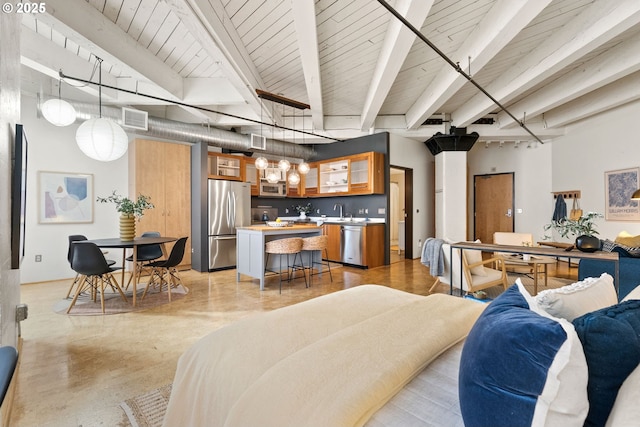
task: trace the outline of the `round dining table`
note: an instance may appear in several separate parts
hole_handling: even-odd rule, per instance
[[[165,244],[179,239],[175,237],[136,237],[132,240],[123,240],[119,238],[107,238],[86,240],[78,243],[88,242],[92,243],[101,248],[123,248],[122,273],[121,283],[124,285],[126,254],[126,249],[133,249],[133,255],[132,260],[133,266],[132,274],[133,280],[132,305],[136,307],[136,298],[139,273],[137,266],[137,251],[140,246],[155,245],[160,244],[165,257],[167,256],[167,252],[165,248]]]

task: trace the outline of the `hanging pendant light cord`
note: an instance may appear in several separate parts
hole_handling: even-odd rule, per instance
[[[450,65],[468,81],[472,84],[490,99],[498,107],[507,114],[527,132],[543,145],[545,143],[526,126],[524,122],[515,117],[511,112],[489,93],[469,75],[460,68],[459,64],[454,62],[443,52],[428,39],[399,13],[384,0],[376,0],[399,20],[404,25],[440,56]]]
[[[99,85],[98,83],[99,89],[99,118],[102,118],[102,105],[101,101],[102,97],[102,59],[96,56],[97,62],[98,62],[99,74],[98,81],[99,79]]]

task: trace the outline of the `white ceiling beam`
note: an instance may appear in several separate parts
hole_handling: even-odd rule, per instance
[[[538,47],[485,88],[492,96],[502,103],[507,102],[544,80],[589,52],[640,22],[640,3],[636,0],[602,0],[593,4]],[[452,117],[459,126],[467,125],[495,109],[494,103],[481,92],[456,111],[452,112]]]
[[[544,87],[525,99],[509,107],[509,111],[520,121],[538,116],[546,111],[550,110],[608,84],[616,80],[640,70],[640,32],[633,37],[626,40],[615,47],[598,56]],[[501,127],[507,127],[519,125],[510,116],[503,112],[498,114],[498,121]]]
[[[396,18],[392,17],[389,24],[368,92],[363,109],[361,123],[361,130],[368,129],[372,127],[381,108],[416,38],[414,33]],[[401,15],[412,25],[417,28],[421,27],[429,13],[434,2],[433,0],[399,0],[396,4],[395,10]]]
[[[88,62],[46,38],[23,26],[21,30],[21,64],[50,77],[55,80],[59,80],[59,71],[64,63],[64,73],[89,80],[94,69],[94,63]],[[98,97],[98,85],[85,85],[69,79],[68,84],[85,93]],[[102,95],[107,100],[116,100],[118,95],[115,90],[103,88]],[[102,80],[104,85],[117,86],[117,80],[111,75],[103,73]]]
[[[85,1],[73,2],[66,0],[52,0],[47,2],[47,13],[38,15],[38,18],[79,45],[110,63],[120,66],[134,77],[143,80],[147,80],[163,88],[167,95],[178,99],[182,99],[182,80],[180,76],[126,33],[118,26],[104,17],[101,13]]]
[[[475,30],[471,33],[464,43],[451,60],[455,63],[467,64],[472,73],[481,69],[549,4],[552,0],[522,0],[516,2],[512,0],[498,0]],[[466,78],[452,68],[449,64],[445,64],[434,80],[420,96],[407,113],[407,127],[412,128],[417,127],[433,114],[453,95],[467,82]]]
[[[552,129],[568,125],[630,102],[640,100],[640,71],[630,75],[616,81],[604,87],[589,93],[569,103],[560,106],[544,113],[544,122],[547,127]]]
[[[319,55],[315,6],[314,0],[291,0],[293,16],[301,62],[303,70],[312,117],[313,128],[320,130],[324,129],[324,115]]]
[[[249,105],[256,115],[261,115],[261,103],[255,91],[256,88],[263,88],[264,84],[255,65],[249,55],[230,19],[226,14],[223,4],[218,0],[165,0],[193,36],[202,44],[203,48],[218,64],[223,73],[242,97]]]

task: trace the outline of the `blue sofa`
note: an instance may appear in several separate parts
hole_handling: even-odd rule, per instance
[[[640,258],[624,256],[620,253],[619,264],[619,283],[615,284],[618,289],[618,298],[620,302],[628,293],[640,284]],[[606,272],[615,278],[615,263],[611,261],[607,261],[594,259],[581,259],[579,263],[578,275],[578,279],[582,280],[587,277],[597,277]]]

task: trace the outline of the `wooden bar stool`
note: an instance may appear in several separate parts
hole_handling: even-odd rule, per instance
[[[301,239],[303,240],[302,251],[309,251],[309,263],[307,267],[309,270],[309,286],[312,282],[312,275],[322,274],[322,266],[327,266],[331,281],[332,283],[332,278],[327,249],[328,243],[328,235],[321,235]],[[320,252],[320,261],[314,260],[314,254],[316,251]],[[312,272],[315,264],[320,266],[317,273]],[[323,251],[326,260],[328,261],[323,261]]]
[[[305,286],[308,287],[301,254],[303,242],[302,238],[296,237],[298,238],[288,238],[273,240],[265,243],[265,250],[267,257],[265,263],[265,271],[269,271],[278,274],[280,279],[279,284],[280,294],[282,287],[282,256],[286,254],[287,262],[287,281],[289,282],[296,270],[302,270],[305,282]],[[278,271],[268,269],[269,254],[279,255],[279,267]],[[294,254],[293,264],[289,264],[289,255]],[[296,264],[296,260],[299,255],[300,257],[300,264]]]

